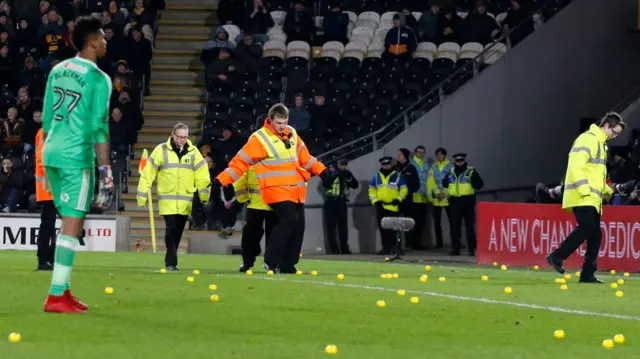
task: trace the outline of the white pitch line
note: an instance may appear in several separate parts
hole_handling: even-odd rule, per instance
[[[640,321],[640,317],[618,314],[587,311],[557,307],[507,301],[503,301],[485,298],[464,296],[434,292],[410,290],[406,290],[407,293],[413,293],[456,300],[468,301],[492,304],[504,305],[516,307],[540,310],[554,312],[579,315],[597,317],[602,317],[635,321]],[[339,283],[322,281],[304,280],[300,280],[287,278],[263,277],[258,276],[253,277],[223,274],[217,274],[216,276],[243,278],[252,279],[259,279],[275,281],[280,281],[297,283],[339,287],[381,291],[392,292],[396,292],[396,289],[384,287]]]

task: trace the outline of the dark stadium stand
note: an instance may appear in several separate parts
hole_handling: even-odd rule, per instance
[[[283,102],[295,109],[291,122],[305,133],[305,140],[314,154],[319,154],[379,129],[419,100],[429,104],[421,110],[426,111],[495,61],[568,3],[570,0],[536,0],[512,1],[508,0],[452,1],[457,6],[429,7],[420,1],[378,0],[345,0],[341,2],[327,1],[270,1],[265,5],[274,24],[265,34],[243,33],[241,20],[221,26],[215,33],[225,32],[226,36],[209,42],[200,59],[206,67],[208,100],[201,144],[210,144],[219,136],[223,125],[231,125],[240,135],[249,135],[266,115],[268,107],[276,102]],[[247,53],[257,54],[259,41],[263,41],[260,61],[247,61]],[[399,29],[394,29],[394,14],[401,12],[405,20]],[[297,116],[311,119],[298,125]],[[301,33],[303,28],[312,32],[307,36]],[[312,18],[314,22],[310,28],[307,21]],[[302,99],[296,107],[296,96]],[[228,6],[221,0],[220,7]]]
[[[75,55],[70,38],[71,25],[78,16],[94,14],[103,20],[108,45],[108,54],[97,65],[113,79],[113,89],[110,124],[113,169],[116,180],[124,190],[129,171],[128,160],[133,154],[132,148],[137,140],[136,134],[143,124],[142,110],[144,94],[148,91],[152,45],[157,28],[156,21],[158,10],[164,8],[164,0],[133,1],[63,0],[0,0],[0,133],[0,144],[2,158],[11,160],[13,168],[10,174],[3,170],[0,176],[0,210],[10,212],[26,209],[36,211],[34,174],[35,136],[41,125],[40,111],[48,72],[56,64]]]

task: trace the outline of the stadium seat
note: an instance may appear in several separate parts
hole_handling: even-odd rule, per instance
[[[273,20],[275,24],[275,28],[276,27],[282,30],[286,16],[286,11],[277,10],[275,11],[271,11],[270,13]]]
[[[484,65],[488,65],[492,64],[498,60],[507,52],[507,48],[505,44],[497,42],[489,44],[487,44],[484,48],[485,51],[482,58]]]
[[[233,42],[235,46],[235,39],[240,35],[241,31],[239,27],[235,25],[231,24],[226,24],[228,25],[223,25],[224,30],[228,33],[229,41]]]
[[[267,31],[267,36],[269,36],[269,40],[272,41],[277,41],[282,43],[286,43],[287,37],[287,36],[283,31],[283,30],[279,28],[274,26],[273,28],[269,29],[268,33]]]
[[[356,27],[351,33],[349,39],[351,41],[358,41],[366,44],[370,44],[374,36],[374,30],[368,27]]]

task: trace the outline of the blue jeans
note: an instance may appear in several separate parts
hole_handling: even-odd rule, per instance
[[[16,189],[12,189],[8,197],[7,201],[7,205],[10,213],[16,213],[17,211],[18,204],[19,204],[21,200],[22,194],[21,190]]]

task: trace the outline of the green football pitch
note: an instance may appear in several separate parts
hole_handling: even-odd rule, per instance
[[[640,282],[636,276],[600,274],[606,285],[578,284],[574,273],[566,282],[568,290],[560,290],[556,273],[528,268],[501,268],[431,264],[430,272],[422,265],[377,262],[355,262],[302,259],[298,267],[306,272],[302,275],[268,275],[259,267],[250,277],[237,272],[239,256],[184,255],[180,257],[180,273],[159,273],[164,255],[144,253],[79,253],[72,277],[72,290],[90,306],[88,313],[68,315],[42,313],[52,273],[34,271],[35,252],[0,252],[0,336],[0,359],[178,358],[185,359],[258,358],[262,359],[357,358],[471,358],[510,359],[631,358],[640,356]],[[601,343],[623,333],[626,342],[606,350]],[[21,334],[21,341],[12,343],[7,339],[12,331]],[[339,352],[333,356],[324,352],[327,345],[336,345]],[[554,330],[565,331],[565,339],[554,339]],[[617,290],[610,288],[619,278],[625,281]],[[385,273],[398,273],[398,278],[380,278]],[[105,295],[105,287],[113,287],[114,294]],[[212,294],[219,295],[219,301],[209,301]],[[418,278],[426,274],[429,280],[422,282]],[[618,289],[625,293],[621,298],[615,295]],[[411,303],[411,297],[417,297],[420,303]],[[513,293],[505,294],[505,287],[510,287]],[[384,301],[387,305],[379,307],[377,301]],[[191,274],[197,268],[201,274]]]

